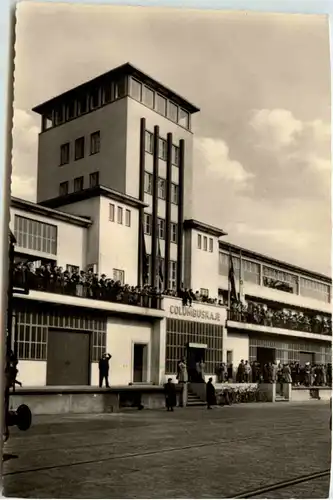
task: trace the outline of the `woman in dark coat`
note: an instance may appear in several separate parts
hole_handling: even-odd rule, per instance
[[[173,384],[171,378],[169,378],[167,383],[164,385],[165,395],[166,405],[167,411],[174,411],[174,407],[176,406],[176,390],[174,382]]]
[[[212,405],[215,405],[216,403],[216,399],[215,388],[212,382],[212,377],[210,377],[208,382],[206,385],[206,393],[207,409],[212,409]]]

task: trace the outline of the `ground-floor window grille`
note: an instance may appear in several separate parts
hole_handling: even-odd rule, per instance
[[[166,373],[177,373],[177,364],[181,357],[186,356],[186,345],[188,342],[206,344],[207,348],[205,355],[205,369],[207,374],[215,374],[217,366],[222,362],[223,348],[223,326],[198,322],[174,319],[167,319],[167,326],[166,355]]]
[[[18,358],[28,360],[47,360],[47,348],[48,328],[71,330],[87,331],[92,332],[91,353],[91,361],[98,361],[106,349],[106,318],[93,315],[89,315],[77,310],[71,310],[64,308],[51,308],[41,305],[37,307],[21,304],[15,308],[15,314],[17,322]],[[13,326],[13,336],[15,329]]]

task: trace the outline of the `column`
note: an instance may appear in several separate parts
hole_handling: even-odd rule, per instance
[[[141,118],[140,125],[140,136],[139,171],[139,197],[140,201],[144,201],[144,189],[145,167],[145,142],[146,122],[145,118]],[[143,250],[142,231],[144,216],[144,209],[140,207],[139,211],[138,230],[138,276],[137,278],[138,286],[143,286]]]
[[[178,217],[178,225],[177,258],[177,290],[180,290],[182,287],[183,275],[183,233],[184,211],[184,168],[185,144],[183,138],[179,143],[179,182]]]
[[[153,175],[152,198],[153,202],[152,211],[152,223],[151,246],[151,286],[156,287],[157,269],[157,254],[158,218],[158,170],[159,148],[159,127],[155,125],[154,130],[153,163]]]
[[[164,288],[167,289],[169,288],[170,259],[171,230],[171,192],[172,170],[172,135],[170,132],[167,136],[167,155],[166,188],[166,215],[165,222],[166,226],[165,241],[165,251],[164,262],[165,266],[164,271]]]

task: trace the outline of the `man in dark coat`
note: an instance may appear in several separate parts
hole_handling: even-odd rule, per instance
[[[104,378],[105,380],[106,387],[109,387],[109,381],[108,376],[109,378],[109,360],[111,359],[111,355],[107,353],[104,353],[102,357],[99,361],[99,387],[102,387]]]
[[[165,395],[166,405],[167,411],[174,411],[174,407],[176,406],[176,391],[175,384],[173,383],[171,378],[169,378],[167,383],[165,384],[164,385]]]
[[[207,409],[212,409],[212,405],[215,405],[216,403],[216,399],[215,388],[212,382],[212,377],[210,377],[208,382],[206,385],[206,395]]]

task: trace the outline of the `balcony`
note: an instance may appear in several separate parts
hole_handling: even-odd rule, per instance
[[[246,311],[240,306],[235,307],[227,312],[228,327],[233,326],[230,322],[246,325],[253,325],[254,329],[261,331],[267,330],[274,333],[271,329],[287,330],[290,332],[300,332],[304,333],[306,337],[310,337],[309,333],[323,338],[321,336],[332,337],[332,331],[331,318],[325,315],[312,315],[301,312],[284,309],[271,310],[264,305],[258,305],[249,303],[249,307]]]
[[[70,276],[68,272],[64,279],[60,274],[37,274],[33,272],[24,270],[19,270],[14,273],[13,288],[29,290],[36,292],[43,292],[60,296],[82,299],[100,301],[107,303],[118,304],[143,308],[162,310],[162,298],[159,293],[147,287],[139,288],[121,284],[112,280],[105,280],[95,277],[91,280],[88,279],[82,280],[78,274]],[[67,302],[65,298],[63,302]]]

